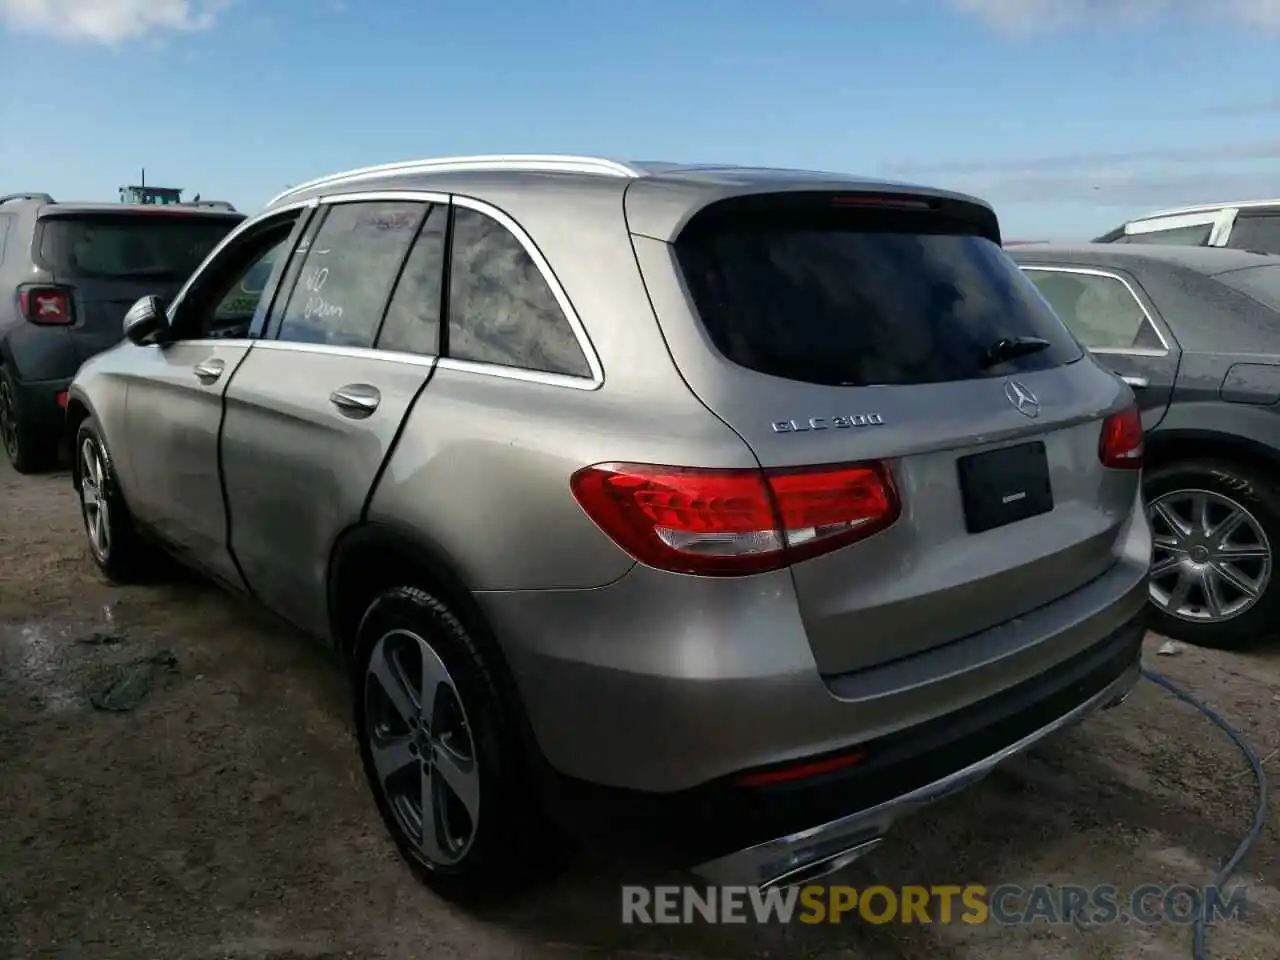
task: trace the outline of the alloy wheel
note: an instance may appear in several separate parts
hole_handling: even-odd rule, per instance
[[[108,557],[111,544],[109,508],[105,494],[105,468],[97,445],[92,438],[86,438],[80,447],[80,496],[85,524],[92,548],[99,559]]]
[[[1272,575],[1271,543],[1257,519],[1243,506],[1225,495],[1205,490],[1175,490],[1153,499],[1147,508],[1153,535],[1153,560],[1149,593],[1153,604],[1173,617],[1196,623],[1217,623],[1236,617],[1254,606],[1266,591]]]
[[[366,737],[378,787],[402,831],[428,865],[448,867],[463,860],[476,836],[480,805],[480,784],[473,737],[454,681],[434,649],[418,634],[405,630],[393,630],[378,640],[369,659],[364,683]]]

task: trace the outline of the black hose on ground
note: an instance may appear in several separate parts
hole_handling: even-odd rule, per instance
[[[1231,857],[1212,880],[1212,886],[1221,887],[1229,880],[1260,836],[1265,826],[1268,798],[1265,772],[1255,750],[1235,727],[1218,713],[1194,696],[1179,687],[1166,677],[1143,666],[1142,673],[1146,678],[1167,690],[1179,699],[1194,707],[1225,731],[1249,762],[1258,788],[1255,818],[1251,828],[1242,840]],[[1205,948],[1207,918],[1206,911],[1201,910],[1194,923],[1193,960],[1207,960]]]

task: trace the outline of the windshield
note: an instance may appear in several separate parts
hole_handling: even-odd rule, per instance
[[[155,215],[103,215],[45,218],[40,244],[40,256],[59,277],[73,278],[156,279],[185,280],[240,219],[235,217],[183,216],[168,213]]]
[[[1082,350],[1034,287],[995,243],[970,234],[867,231],[845,226],[824,227],[781,219],[766,224],[723,221],[682,237],[677,244],[681,265],[703,321],[720,351],[736,363],[763,373],[807,382],[837,385],[912,384],[955,381],[1057,367],[1080,358]],[[993,355],[991,350],[999,341],[1033,337],[1046,342]]]

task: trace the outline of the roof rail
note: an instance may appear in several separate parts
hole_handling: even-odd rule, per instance
[[[1280,205],[1280,198],[1260,199],[1241,201],[1198,204],[1166,209],[1143,214],[1133,218],[1129,222],[1139,222],[1151,219],[1187,214],[1206,213],[1226,209],[1250,209],[1258,207]]]
[[[24,192],[22,193],[16,193],[0,196],[0,204],[6,203],[17,200],[37,200],[47,204],[51,204],[55,202],[53,197],[47,193],[39,192]]]
[[[391,174],[434,173],[477,171],[568,172],[627,178],[637,178],[643,175],[641,170],[619,161],[596,157],[565,155],[523,155],[513,154],[448,157],[396,162],[355,169],[305,182],[289,188],[267,202],[268,207],[290,196],[319,187]]]
[[[224,210],[234,212],[238,212],[234,205],[228,201],[218,200],[199,200],[185,201],[182,205]]]

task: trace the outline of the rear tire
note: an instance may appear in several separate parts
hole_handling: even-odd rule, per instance
[[[32,423],[22,404],[16,378],[8,365],[0,365],[0,443],[9,462],[18,473],[29,475],[46,471],[56,464],[58,450],[57,440],[44,435]]]
[[[446,899],[466,903],[491,901],[515,894],[560,865],[565,846],[531,798],[515,724],[482,653],[465,626],[439,599],[416,587],[403,586],[381,593],[369,606],[359,626],[352,659],[356,730],[365,774],[382,818],[402,857],[423,883]]]
[[[1149,470],[1144,479],[1144,490],[1154,541],[1151,593],[1152,628],[1166,636],[1202,647],[1237,650],[1280,634],[1280,590],[1275,551],[1280,542],[1280,490],[1258,471],[1227,460],[1196,460],[1175,461]]]
[[[76,433],[73,449],[73,482],[77,491],[91,556],[108,579],[121,584],[133,583],[143,579],[156,568],[156,550],[138,535],[134,521],[120,491],[113,461],[95,421],[90,416],[81,423]]]

